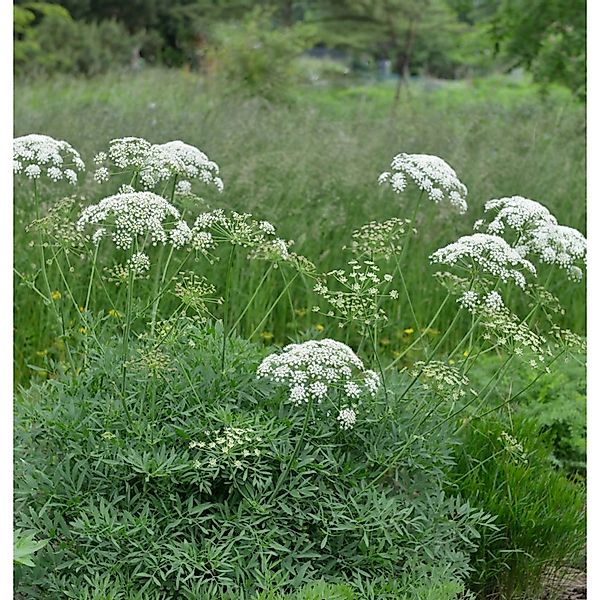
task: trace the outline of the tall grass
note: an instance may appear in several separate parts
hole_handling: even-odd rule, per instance
[[[496,80],[478,85],[465,83],[431,89],[416,86],[393,107],[393,90],[382,85],[347,89],[297,89],[297,100],[290,106],[272,106],[260,101],[240,101],[219,96],[197,76],[176,71],[149,70],[134,76],[111,75],[91,80],[58,79],[16,83],[15,136],[37,131],[66,140],[78,148],[87,162],[114,137],[137,135],[156,143],[178,138],[204,149],[221,167],[226,191],[220,196],[209,190],[204,197],[210,205],[250,212],[277,225],[280,236],[296,240],[294,249],[315,261],[323,271],[346,263],[341,248],[350,241],[351,230],[369,221],[409,216],[409,208],[388,189],[376,189],[377,175],[387,168],[393,155],[402,151],[436,154],[451,163],[470,190],[468,216],[459,218],[430,204],[417,220],[418,242],[410,245],[410,262],[420,267],[408,269],[407,287],[418,301],[414,311],[420,323],[428,322],[445,293],[428,274],[428,254],[469,231],[469,224],[481,214],[483,203],[491,197],[519,194],[544,203],[562,223],[585,231],[585,182],[584,109],[558,92],[541,101],[533,89]],[[309,286],[298,280],[289,288],[295,305],[307,309],[292,311],[289,302],[281,301],[264,324],[259,323],[265,308],[287,283],[274,271],[255,299],[241,326],[246,335],[258,328],[256,335],[278,342],[287,341],[290,331],[325,327],[325,335],[331,325],[310,311],[314,299]],[[44,324],[48,313],[28,287],[15,287],[16,373],[18,382],[31,374],[28,364],[39,364],[48,351],[60,354],[55,332]],[[399,303],[395,329],[384,332],[379,341],[390,357],[407,347],[415,324],[408,307]],[[234,275],[232,303],[245,307],[265,269],[264,265],[239,261]],[[15,263],[24,272],[32,261],[27,245],[21,242],[23,227],[33,219],[26,196],[15,197]],[[565,325],[581,333],[585,328],[584,285],[570,295],[560,294],[566,309]],[[104,194],[88,174],[86,203],[96,201]],[[456,309],[449,305],[441,315],[433,335],[452,319]],[[556,276],[552,286],[558,290],[565,282]],[[224,260],[214,268],[225,270]],[[65,321],[76,317],[67,311]]]

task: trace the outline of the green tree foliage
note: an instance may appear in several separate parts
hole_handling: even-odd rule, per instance
[[[521,65],[531,70],[536,80],[542,83],[559,83],[565,85],[581,98],[585,97],[586,27],[586,0],[502,0],[492,20],[493,35],[514,66]]]
[[[52,17],[57,20],[69,21],[71,18],[67,10],[60,6],[44,2],[27,2],[13,7],[14,54],[15,65],[35,59],[41,51],[40,45],[35,38],[35,25],[42,17]]]
[[[212,46],[207,53],[207,59],[221,83],[234,93],[243,96],[261,97],[271,101],[290,100],[292,84],[296,74],[295,59],[314,42],[313,29],[308,25],[297,23],[289,27],[274,28],[272,24],[273,15],[272,11],[258,9],[254,11],[239,24],[222,24],[215,28]]]

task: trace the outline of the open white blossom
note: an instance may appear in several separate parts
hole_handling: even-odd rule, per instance
[[[258,377],[268,379],[287,386],[289,390],[289,400],[294,404],[299,405],[312,400],[319,403],[332,391],[337,391],[339,395],[355,400],[365,395],[374,396],[380,386],[379,376],[373,371],[366,369],[363,363],[346,344],[330,339],[308,341],[301,344],[292,344],[284,347],[281,353],[268,355],[257,368]]]
[[[346,407],[340,410],[338,415],[337,420],[342,430],[348,430],[353,428],[356,422],[357,415],[354,409]]]
[[[467,290],[462,295],[457,298],[457,302],[464,308],[468,310],[474,310],[478,305],[480,301],[480,297],[478,293],[472,290]]]
[[[117,194],[103,199],[97,204],[86,207],[77,222],[77,228],[80,232],[88,225],[101,225],[100,230],[105,230],[102,235],[108,235],[119,249],[130,249],[134,241],[139,236],[149,236],[152,245],[166,244],[170,241],[176,248],[190,240],[191,231],[185,222],[181,220],[179,211],[165,199],[151,192],[133,192],[123,194]]]
[[[219,169],[217,164],[209,159],[206,154],[194,146],[176,140],[161,144],[155,144],[151,146],[145,160],[140,173],[141,182],[147,188],[152,188],[161,182],[169,179],[173,176],[182,177],[186,182],[190,179],[197,179],[208,184],[214,184],[219,191],[223,191],[223,181],[218,177]]]
[[[505,240],[495,235],[478,233],[468,236],[463,236],[456,241],[434,252],[430,257],[432,263],[444,264],[461,268],[471,271],[480,269],[505,283],[511,280],[520,287],[524,288],[526,280],[522,270],[535,276],[536,270],[532,263],[522,257],[518,251],[510,247]]]
[[[436,156],[423,154],[410,154],[402,153],[395,156],[391,164],[392,172],[385,172],[380,175],[378,180],[379,184],[389,182],[395,192],[399,193],[403,192],[407,185],[407,179],[410,178],[420,189],[428,194],[429,199],[436,203],[446,200],[462,214],[467,210],[466,196],[468,192],[466,187],[459,179],[455,171],[442,159]]]
[[[527,250],[528,254],[532,254],[538,257],[541,262],[548,264],[556,265],[560,268],[566,270],[570,278],[577,281],[582,278],[582,269],[575,263],[580,262],[585,265],[587,256],[587,240],[578,230],[568,227],[549,223],[541,225],[529,233],[523,245]]]
[[[489,200],[484,207],[486,213],[496,213],[494,218],[487,225],[484,220],[476,223],[475,229],[484,230],[488,233],[499,235],[505,232],[507,226],[518,234],[522,234],[542,224],[557,224],[556,219],[547,208],[538,202],[519,196],[515,196]]]
[[[150,269],[150,262],[149,257],[145,254],[141,252],[138,252],[133,254],[127,263],[127,269],[132,272],[134,276],[138,276],[143,274]]]
[[[77,183],[77,171],[85,171],[85,165],[78,152],[68,142],[40,134],[31,134],[13,139],[13,173],[18,174],[22,173],[30,179],[36,179],[44,175],[52,181],[56,182],[64,179],[73,185]]]
[[[383,258],[388,259],[395,254],[399,254],[404,243],[404,239],[412,233],[416,233],[416,229],[412,228],[410,220],[406,220],[397,218],[392,218],[382,222],[372,221],[353,231],[352,238],[351,251],[355,256],[373,259]]]
[[[505,306],[501,295],[495,290],[481,294],[472,290],[467,290],[456,300],[460,305],[471,312],[476,312],[479,307],[485,307],[485,309],[490,311],[499,310]]]
[[[98,153],[94,158],[95,164],[101,164],[108,159],[111,162],[120,170],[138,170],[144,167],[151,144],[143,138],[135,137],[129,137],[117,138],[110,141],[109,146],[108,153],[102,152]]]
[[[209,235],[211,244],[226,243],[252,249],[251,257],[273,260],[288,260],[289,256],[288,248],[292,243],[276,237],[275,227],[269,222],[255,220],[251,214],[232,211],[226,212],[220,208],[209,212],[201,213],[194,222],[192,244],[201,248],[208,240]]]
[[[367,327],[377,322],[387,320],[387,316],[381,305],[381,300],[388,297],[396,301],[398,297],[397,290],[386,291],[393,278],[390,274],[381,274],[380,269],[373,261],[367,260],[360,261],[352,260],[348,262],[349,270],[337,269],[317,277],[313,290],[318,295],[324,298],[331,307],[328,311],[315,305],[313,311],[338,320],[340,328],[352,323]]]
[[[419,361],[414,364],[410,373],[412,377],[418,378],[421,382],[422,387],[431,391],[435,394],[443,397],[447,397],[455,401],[466,395],[466,390],[469,385],[469,380],[461,371],[450,365],[440,361]]]
[[[188,194],[192,191],[190,179],[197,179],[208,184],[214,184],[220,192],[223,188],[223,181],[218,177],[219,169],[217,164],[209,159],[206,154],[197,148],[178,140],[168,142],[164,144],[152,144],[144,138],[136,137],[115,138],[109,142],[108,152],[99,152],[93,160],[98,166],[95,177],[98,182],[107,180],[107,174],[113,171],[122,172],[130,172],[139,178],[139,184],[146,189],[151,189],[175,176],[181,179],[176,187],[179,194]]]

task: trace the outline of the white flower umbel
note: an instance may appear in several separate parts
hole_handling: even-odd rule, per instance
[[[178,247],[190,240],[191,231],[185,222],[181,220],[179,211],[165,199],[151,192],[129,192],[131,193],[118,194],[105,198],[97,204],[86,207],[77,222],[77,229],[81,231],[88,225],[100,225],[103,232],[100,237],[109,236],[118,248],[125,249],[131,248],[135,239],[148,236],[152,245],[171,243],[174,247]]]
[[[489,200],[484,207],[486,213],[495,213],[495,217],[488,223],[481,221],[476,222],[474,229],[485,231],[492,234],[500,235],[504,233],[507,227],[511,229],[519,235],[543,224],[557,224],[556,219],[547,208],[538,202],[519,196],[514,196]]]
[[[399,297],[396,290],[385,291],[392,281],[391,275],[387,274],[381,275],[379,267],[372,261],[366,260],[362,261],[350,260],[348,264],[349,270],[336,269],[318,277],[313,289],[316,294],[324,298],[331,306],[331,310],[323,310],[318,306],[313,306],[313,311],[338,320],[340,327],[353,323],[368,327],[387,320],[387,315],[380,305],[382,300],[388,297],[396,301]]]
[[[197,179],[207,184],[214,184],[219,191],[223,191],[223,182],[219,176],[219,168],[217,164],[209,159],[206,154],[194,146],[176,140],[162,144],[154,144],[150,148],[140,173],[141,184],[148,188],[152,188],[161,182],[168,180],[173,176],[177,176],[189,182],[190,179]]]
[[[439,361],[418,361],[413,366],[411,372],[411,376],[420,379],[423,388],[431,391],[439,396],[446,397],[455,401],[466,395],[466,390],[469,385],[469,380],[461,371],[450,365]]]
[[[541,225],[529,233],[523,244],[529,254],[537,256],[541,262],[557,266],[566,271],[570,279],[577,281],[582,279],[582,270],[576,263],[580,263],[585,267],[587,255],[587,240],[578,230],[568,227],[549,223]]]
[[[94,161],[98,167],[94,177],[100,183],[106,181],[109,174],[129,173],[144,188],[150,190],[174,177],[180,178],[177,188],[178,194],[191,194],[191,179],[197,179],[205,183],[214,184],[220,192],[223,188],[223,181],[218,177],[219,169],[217,164],[209,159],[206,154],[197,148],[178,140],[160,144],[152,144],[144,138],[136,137],[125,137],[111,140],[107,152],[100,152],[95,156]]]
[[[459,179],[455,171],[442,159],[436,156],[423,154],[410,154],[402,153],[395,156],[391,164],[391,172],[385,172],[380,175],[378,180],[379,184],[389,182],[395,192],[400,193],[404,191],[407,185],[408,179],[412,180],[420,190],[426,192],[430,200],[436,203],[446,200],[460,212],[464,213],[467,209],[466,197],[468,192],[466,187]]]
[[[194,240],[199,239],[204,240],[209,233],[214,243],[228,243],[247,248],[257,248],[266,244],[276,244],[269,249],[279,249],[278,255],[284,260],[287,254],[287,244],[275,236],[275,226],[265,221],[257,221],[248,213],[239,213],[235,211],[226,212],[220,208],[209,212],[201,213],[194,222],[193,231]]]
[[[65,180],[73,185],[77,184],[77,171],[85,171],[85,165],[79,154],[67,141],[57,140],[49,136],[38,134],[30,134],[13,139],[13,168],[14,174],[23,174],[30,179],[36,179],[44,175],[54,182]]]
[[[348,430],[353,428],[356,422],[357,415],[354,409],[346,407],[340,410],[337,419],[339,425],[342,430]]]
[[[108,160],[118,169],[122,171],[138,171],[143,167],[146,161],[151,145],[145,138],[131,137],[116,138],[110,141],[109,146],[108,153],[102,152],[98,153],[94,158],[94,162],[99,165]]]
[[[330,339],[308,341],[301,344],[292,344],[284,347],[281,353],[268,355],[257,369],[258,378],[265,378],[287,387],[289,391],[289,400],[297,406],[312,401],[319,403],[333,391],[339,396],[355,401],[364,396],[374,396],[380,385],[379,377],[374,371],[366,369],[363,363],[346,344]]]
[[[522,270],[532,275],[536,274],[535,268],[531,262],[523,258],[518,251],[510,247],[505,240],[495,235],[477,233],[469,236],[463,236],[456,241],[434,252],[429,258],[432,263],[449,265],[464,269],[471,272],[480,270],[506,283],[511,280],[520,287],[524,288],[526,280]]]
[[[402,249],[405,238],[412,233],[416,233],[416,229],[412,228],[410,220],[406,220],[397,218],[393,218],[382,222],[372,221],[353,231],[351,250],[355,256],[373,259],[381,258],[388,259],[395,254],[399,254]]]

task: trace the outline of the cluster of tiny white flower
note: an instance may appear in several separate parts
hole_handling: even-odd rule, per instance
[[[176,193],[180,194],[181,195],[187,195],[191,193],[192,187],[191,182],[190,182],[186,180],[182,180],[177,182],[176,187]]]
[[[207,233],[213,243],[228,243],[247,248],[257,248],[271,243],[275,243],[268,248],[272,251],[277,249],[279,260],[286,260],[287,254],[287,244],[282,240],[275,237],[275,227],[266,221],[257,221],[248,213],[239,213],[231,210],[228,215],[223,209],[217,209],[209,212],[201,213],[194,222],[193,229],[193,243],[197,244],[207,242]]]
[[[346,407],[340,410],[337,417],[337,420],[341,429],[344,430],[348,430],[353,428],[356,422],[357,418],[356,411],[352,408]]]
[[[577,230],[569,227],[548,223],[540,226],[530,232],[524,244],[528,253],[535,254],[543,263],[555,265],[565,270],[571,280],[578,281],[582,279],[582,269],[574,263],[580,260],[585,266],[587,255],[587,239]]]
[[[484,207],[485,212],[496,212],[495,216],[488,224],[483,220],[477,221],[474,226],[474,230],[483,230],[488,233],[499,235],[503,234],[507,226],[518,234],[523,234],[545,223],[556,224],[556,219],[545,206],[535,201],[519,196],[514,196],[489,200]]]
[[[481,324],[485,331],[482,337],[485,341],[495,339],[497,346],[510,348],[512,353],[520,358],[526,350],[537,356],[530,359],[530,367],[535,368],[545,362],[546,356],[553,354],[545,338],[531,330],[526,323],[504,306],[491,308],[483,304],[480,309]]]
[[[176,176],[182,178],[177,185],[177,193],[188,194],[192,191],[190,179],[198,179],[204,183],[215,185],[219,191],[223,191],[223,181],[218,177],[219,169],[217,164],[209,159],[206,154],[197,148],[178,140],[160,144],[152,144],[143,138],[135,137],[125,137],[110,140],[108,152],[100,152],[95,156],[94,161],[98,167],[94,175],[95,179],[100,183],[108,180],[111,174],[110,165],[114,166],[121,171],[128,171],[139,176],[139,183],[146,189],[152,189],[158,184]]]
[[[43,175],[55,182],[63,179],[73,185],[77,183],[77,171],[85,171],[85,165],[79,154],[68,142],[55,139],[49,136],[38,134],[31,134],[13,139],[13,174],[23,174],[30,179],[37,179]]]
[[[267,378],[279,384],[287,385],[289,392],[289,400],[296,405],[307,403],[310,399],[320,404],[332,389],[341,395],[356,401],[366,394],[374,397],[380,385],[379,377],[374,371],[366,369],[363,363],[346,344],[330,339],[308,341],[301,344],[292,344],[284,347],[280,354],[271,354],[262,361],[257,370],[258,378]]]
[[[191,231],[185,222],[180,219],[179,211],[165,199],[151,192],[134,192],[114,195],[103,199],[97,204],[86,207],[77,222],[77,229],[81,231],[89,224],[104,224],[98,230],[94,241],[98,241],[100,237],[110,234],[111,238],[117,247],[123,249],[131,248],[135,239],[139,236],[149,236],[153,246],[159,243],[166,244],[170,240],[173,246],[179,247],[191,239]],[[164,227],[167,223],[173,225],[168,232]]]
[[[139,171],[144,165],[151,145],[147,140],[137,137],[125,137],[111,140],[109,143],[108,153],[104,152],[99,152],[94,158],[94,164],[101,165],[107,161],[112,162],[118,169],[126,171],[128,170]]]
[[[502,238],[489,234],[477,233],[469,236],[463,236],[456,241],[434,252],[430,257],[432,263],[444,264],[461,268],[471,271],[475,269],[480,269],[506,283],[510,280],[523,289],[527,281],[521,269],[533,275],[537,274],[535,268],[531,262],[525,259]]]
[[[206,432],[205,440],[189,442],[188,446],[190,450],[200,450],[205,456],[205,465],[211,469],[226,467],[237,469],[248,468],[262,453],[260,448],[264,439],[249,427],[224,426],[219,430]],[[196,459],[193,464],[194,468],[199,469],[204,466],[200,460]]]
[[[372,221],[353,231],[351,250],[355,256],[373,259],[382,258],[387,259],[401,251],[404,238],[411,233],[416,233],[416,230],[410,227],[410,220],[406,220],[398,218],[393,218],[382,222]]]
[[[184,305],[192,308],[200,314],[207,312],[207,303],[222,304],[222,299],[215,297],[216,289],[204,276],[200,276],[191,271],[186,273],[182,273],[177,276],[173,292],[175,296],[179,297]]]
[[[127,264],[127,268],[134,276],[138,276],[142,275],[149,270],[150,266],[150,261],[149,257],[145,254],[141,252],[136,252],[128,259]]]
[[[585,265],[587,248],[586,238],[578,231],[572,228],[559,225],[556,219],[545,206],[535,201],[518,196],[489,200],[485,205],[485,212],[496,212],[496,216],[488,223],[482,219],[475,223],[474,229],[494,234],[503,234],[508,226],[516,235],[514,246],[515,250],[524,257],[536,257],[543,263],[556,265],[567,272],[568,277],[575,282],[581,280],[583,274],[581,268],[576,263],[580,261]]]
[[[145,188],[152,188],[162,181],[166,181],[174,176],[182,177],[189,185],[189,179],[198,179],[205,184],[214,184],[219,191],[223,191],[223,180],[218,176],[219,168],[215,162],[210,160],[206,154],[197,148],[178,140],[160,144],[155,144],[150,147],[145,161],[140,172],[140,179]]]
[[[446,200],[460,212],[464,213],[467,209],[466,197],[468,192],[466,187],[459,179],[455,171],[442,159],[436,156],[421,154],[410,154],[402,153],[395,156],[391,164],[392,172],[384,172],[378,177],[379,184],[389,182],[395,192],[400,193],[406,188],[408,176],[416,184],[418,188],[427,193],[430,200],[436,203]]]
[[[282,261],[288,261],[290,258],[289,248],[293,242],[284,240],[280,238],[273,239],[267,240],[265,242],[253,248],[248,255],[248,259],[265,260],[274,263],[274,266],[277,267],[277,262]]]
[[[495,290],[482,295],[472,290],[468,290],[461,295],[457,300],[460,305],[471,312],[474,312],[480,305],[492,311],[501,309],[504,305],[501,295]]]
[[[352,269],[348,272],[340,269],[331,271],[318,278],[314,288],[315,293],[321,296],[332,306],[333,310],[323,311],[317,306],[312,307],[314,312],[320,312],[326,316],[338,319],[340,328],[349,323],[357,323],[368,327],[379,321],[388,320],[385,312],[380,306],[381,299],[389,297],[396,301],[399,296],[397,290],[392,290],[386,294],[383,288],[391,283],[393,277],[389,274],[379,275],[380,268],[372,261],[368,260],[361,262],[352,259],[348,264]],[[334,289],[327,279],[333,280],[334,285],[342,286],[341,290]]]
[[[414,364],[410,373],[412,377],[419,378],[424,389],[430,390],[434,393],[439,395],[448,397],[455,401],[466,395],[466,389],[469,385],[469,379],[456,368],[441,361],[419,361]]]

